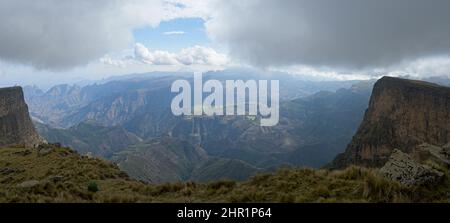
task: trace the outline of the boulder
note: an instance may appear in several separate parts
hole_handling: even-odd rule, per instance
[[[443,178],[444,174],[429,167],[421,164],[411,158],[408,154],[404,153],[399,150],[395,149],[392,153],[387,163],[380,169],[380,173],[385,177],[391,180],[396,181],[404,185],[409,186],[417,186],[434,184],[438,182]]]
[[[35,180],[28,180],[30,181],[25,181],[17,185],[17,187],[22,188],[32,188],[37,186],[41,183],[39,181]]]
[[[38,153],[40,156],[44,156],[49,154],[53,152],[53,150],[54,152],[56,147],[55,144],[42,144],[38,146]]]
[[[39,150],[39,154],[40,156],[44,156],[49,154],[54,150],[51,148],[44,148]]]

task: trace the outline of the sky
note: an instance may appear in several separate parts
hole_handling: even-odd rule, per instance
[[[142,44],[152,49],[164,49],[173,52],[177,52],[188,46],[202,45],[205,46],[211,46],[212,44],[211,40],[209,39],[204,26],[204,21],[200,18],[180,18],[169,21],[162,21],[159,26],[154,28],[149,26],[144,27],[133,30],[134,41]]]
[[[332,79],[365,79],[382,75],[424,77],[450,75],[450,0],[425,1],[421,0],[283,0],[96,0],[45,0],[39,1],[17,0],[0,0],[0,86],[33,84],[46,87],[59,83],[74,83],[86,80],[96,80],[115,75],[156,71],[200,71],[219,70],[241,66],[264,70],[275,70],[294,74]]]

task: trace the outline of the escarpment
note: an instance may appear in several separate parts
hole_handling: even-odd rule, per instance
[[[8,88],[0,88],[0,147],[3,147],[11,145],[23,145],[27,147],[32,147],[37,145],[43,141],[36,132],[28,111],[28,107],[25,102],[23,92],[21,87],[10,87]]]
[[[398,149],[406,153],[411,153],[415,146],[424,143],[441,146],[447,144],[450,140],[450,88],[445,87],[425,82],[388,77],[383,77],[375,84],[370,101],[363,120],[357,132],[348,146],[345,152],[337,156],[336,159],[327,167],[334,168],[343,168],[350,165],[357,165],[373,167],[381,167],[388,159],[394,149]]]

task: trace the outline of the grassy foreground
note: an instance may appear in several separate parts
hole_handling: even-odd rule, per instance
[[[406,187],[385,179],[378,175],[376,170],[353,167],[340,171],[315,170],[311,169],[283,169],[274,174],[260,174],[244,182],[238,182],[225,180],[202,184],[188,182],[156,185],[148,184],[131,179],[114,165],[100,159],[82,156],[70,149],[49,145],[42,149],[8,148],[0,149],[0,202],[450,202],[450,176],[448,170],[444,170],[446,174],[444,181],[438,185],[426,187]]]

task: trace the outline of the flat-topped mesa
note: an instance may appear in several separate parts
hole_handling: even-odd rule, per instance
[[[23,92],[21,87],[11,87],[7,88],[0,88],[0,147],[3,147],[13,145],[23,145],[27,147],[33,147],[41,143],[42,141],[36,131],[29,115],[28,108],[25,102]]]
[[[398,149],[409,154],[418,144],[427,143],[440,146],[450,142],[450,88],[445,87],[430,83],[389,77],[384,77],[375,83],[369,105],[369,107],[366,111],[364,119],[357,132],[348,146],[345,152],[337,156],[336,159],[327,167],[334,168],[342,168],[352,165],[357,165],[373,167],[380,167],[386,162],[394,149]]]

